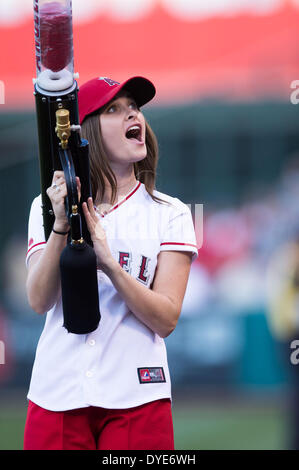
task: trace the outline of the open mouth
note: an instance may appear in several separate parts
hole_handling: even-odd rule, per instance
[[[126,138],[130,140],[137,140],[138,142],[142,142],[142,137],[141,126],[137,125],[133,125],[127,130],[126,134]]]

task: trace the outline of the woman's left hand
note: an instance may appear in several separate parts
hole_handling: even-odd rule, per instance
[[[110,249],[108,245],[105,231],[101,225],[100,221],[95,211],[92,198],[90,197],[87,202],[87,205],[85,201],[82,205],[83,211],[87,225],[88,229],[90,233],[94,248],[97,258],[98,267],[104,271],[112,265],[115,261],[111,253]]]

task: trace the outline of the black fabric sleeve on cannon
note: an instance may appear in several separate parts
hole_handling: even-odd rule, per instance
[[[87,243],[82,238],[81,216],[78,211],[72,213],[72,206],[78,207],[78,198],[76,176],[71,151],[59,149],[60,160],[63,168],[67,187],[68,197],[67,196],[68,217],[71,228],[71,238],[62,252],[60,259],[61,289],[64,320],[64,326],[69,333],[84,334],[88,334],[96,329],[100,320],[99,301],[97,277],[97,270],[96,255],[93,248]]]
[[[96,257],[94,250],[85,242],[81,244],[74,244],[68,243],[62,252],[60,260],[62,300],[64,319],[64,326],[69,333],[82,334],[87,334],[95,330],[100,322],[99,297],[98,293]]]

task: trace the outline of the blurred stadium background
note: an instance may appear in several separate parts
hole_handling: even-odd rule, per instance
[[[298,326],[296,262],[299,258],[297,244],[299,229],[299,110],[294,81],[299,78],[298,32],[299,28],[299,0],[117,0],[73,0],[75,69],[80,73],[79,85],[93,76],[106,76],[121,81],[132,75],[144,75],[153,80],[157,88],[157,97],[144,111],[160,142],[160,159],[157,189],[178,197],[195,209],[195,204],[203,204],[203,245],[193,266],[180,320],[176,330],[166,341],[173,384],[176,449],[295,449],[294,435],[299,424],[299,367],[290,362],[291,342],[299,337]],[[27,237],[27,220],[32,199],[39,193],[39,175],[36,126],[32,79],[35,75],[32,0],[0,0],[0,199],[2,204],[0,242],[0,341],[2,356],[0,363],[0,449],[21,449],[26,407],[26,395],[36,346],[44,321],[29,308],[25,293]]]

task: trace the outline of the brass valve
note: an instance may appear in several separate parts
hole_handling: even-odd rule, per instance
[[[69,117],[69,111],[66,109],[58,109],[56,112],[56,126],[55,131],[57,135],[61,142],[61,145],[62,149],[66,149],[68,145],[68,140],[71,134],[71,129]]]

